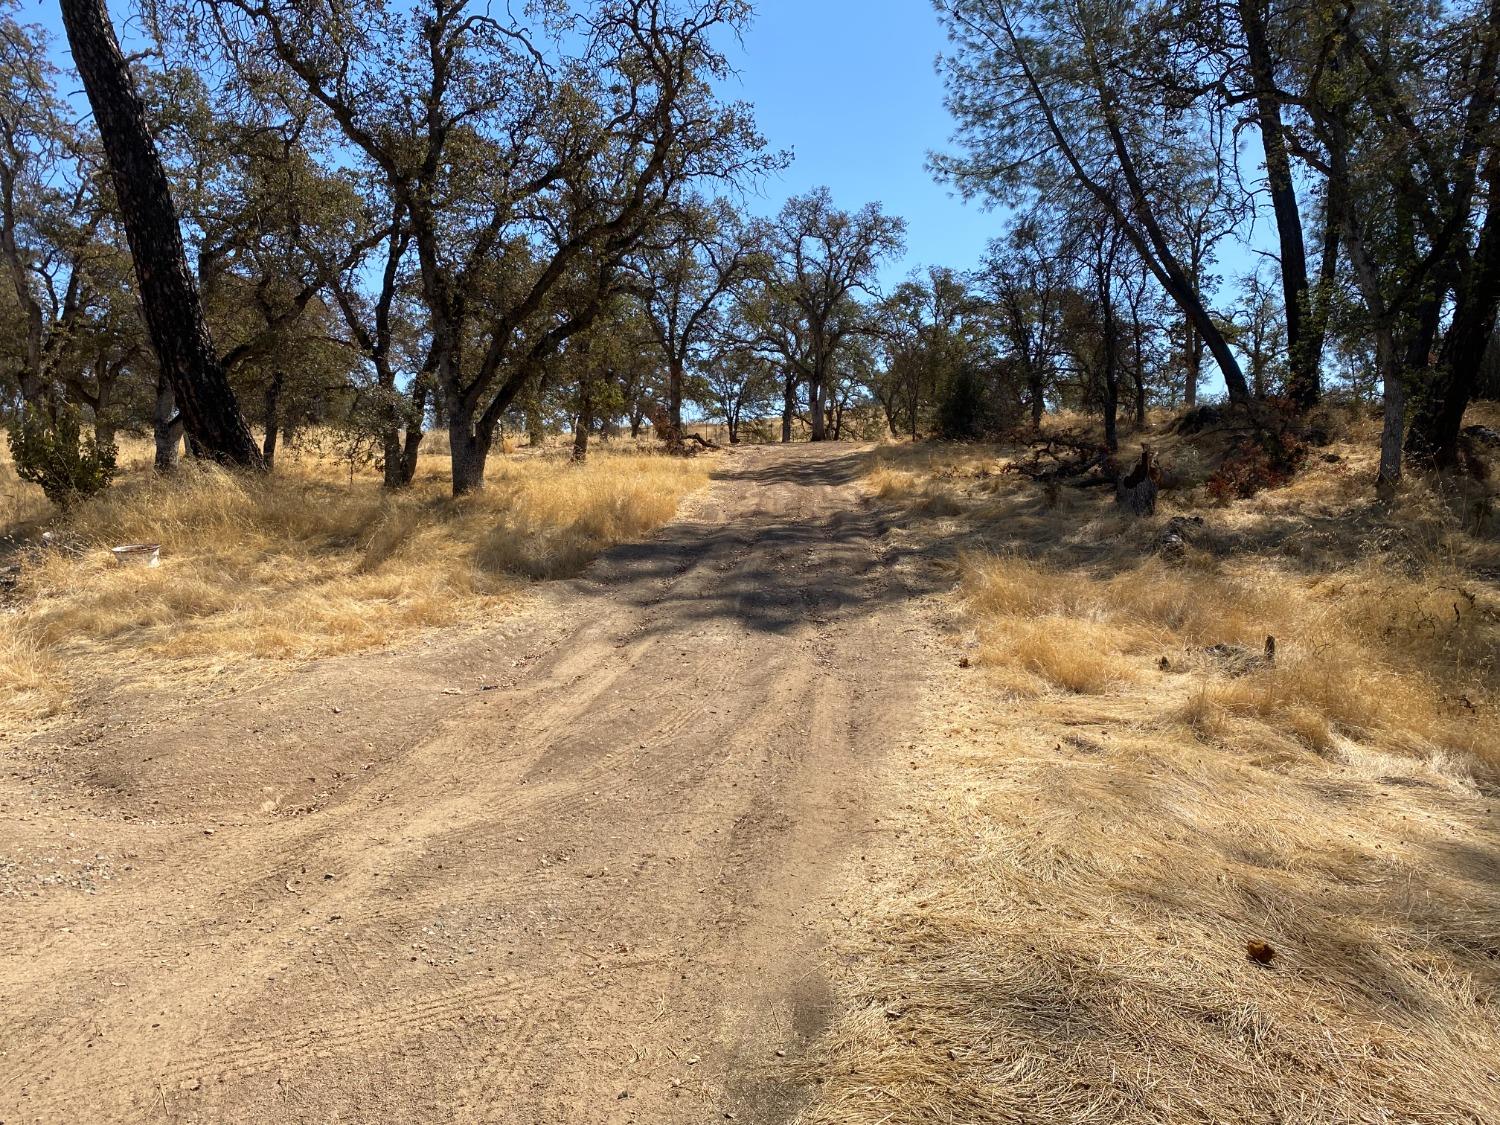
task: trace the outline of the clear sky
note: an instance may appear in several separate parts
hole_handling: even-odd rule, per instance
[[[908,256],[884,270],[887,285],[918,265],[938,264],[967,269],[976,264],[988,240],[1001,233],[1002,215],[958,200],[925,169],[927,152],[945,147],[951,128],[934,63],[946,40],[928,0],[758,0],[756,17],[742,47],[732,52],[740,77],[722,92],[754,103],[761,128],[772,148],[792,149],[796,159],[780,179],[766,184],[765,199],[752,201],[752,208],[775,211],[786,197],[826,184],[839,207],[853,210],[874,199],[908,222]]]

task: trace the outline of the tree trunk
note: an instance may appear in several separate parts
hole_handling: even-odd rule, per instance
[[[265,433],[261,451],[264,466],[268,472],[274,468],[279,435],[279,397],[284,384],[284,374],[278,370],[273,375],[266,388],[264,396],[264,413]]]
[[[412,416],[405,429],[401,460],[400,487],[410,486],[414,480],[423,439],[426,408],[429,390],[426,384],[422,383],[412,389],[413,407]]]
[[[160,367],[171,381],[180,414],[200,450],[223,463],[260,468],[263,460],[207,334],[196,289],[188,272],[179,226],[165,173],[146,122],[143,104],[138,96],[102,0],[61,0],[61,9],[71,51],[99,129],[137,277],[141,304]]]
[[[1377,494],[1381,499],[1388,500],[1394,497],[1401,481],[1402,469],[1402,452],[1406,412],[1406,389],[1404,375],[1400,368],[1397,348],[1391,330],[1383,326],[1376,329],[1378,365],[1383,379],[1384,411],[1377,482]]]
[[[593,425],[593,409],[591,389],[591,380],[586,376],[581,380],[579,389],[580,407],[574,426],[572,460],[581,463],[587,460],[590,431]]]
[[[489,444],[478,431],[474,423],[466,418],[461,421],[457,419],[450,421],[449,429],[451,450],[452,490],[454,496],[463,496],[483,490]]]
[[[1465,412],[1479,382],[1482,363],[1495,328],[1500,301],[1500,158],[1491,157],[1488,181],[1490,200],[1473,265],[1458,297],[1451,326],[1444,341],[1437,378],[1416,407],[1406,445],[1408,455],[1440,471],[1452,470],[1458,463],[1460,433]]]
[[[809,382],[809,401],[810,441],[819,442],[826,440],[826,428],[824,412],[824,388],[822,379],[816,377]]]
[[[1302,410],[1315,405],[1320,396],[1321,332],[1316,327],[1317,317],[1309,284],[1303,230],[1286,141],[1274,65],[1265,25],[1262,0],[1241,0],[1238,5],[1256,103],[1256,122],[1261,135],[1269,190],[1278,232],[1289,360],[1287,395]]]
[[[103,416],[96,410],[94,417],[94,434],[96,445],[102,448],[114,447],[116,443],[116,426],[107,416]]]
[[[1117,362],[1112,354],[1112,345],[1105,343],[1106,355],[1104,377],[1104,432],[1106,448],[1113,453],[1118,450],[1118,418],[1119,378]]]
[[[402,431],[388,420],[381,431],[381,458],[383,487],[390,489],[398,489],[403,486],[402,475],[404,464],[402,438]]]
[[[1202,339],[1192,322],[1188,320],[1185,324],[1186,338],[1186,349],[1185,356],[1187,369],[1184,390],[1184,406],[1190,410],[1197,405],[1197,395],[1201,374],[1204,347]]]
[[[1144,329],[1137,314],[1132,310],[1133,381],[1135,394],[1134,411],[1135,428],[1138,432],[1146,429],[1147,411],[1144,360]]]
[[[790,443],[792,439],[792,422],[795,414],[796,400],[796,380],[789,375],[784,382],[784,403],[782,417],[781,439],[782,443]]]
[[[1143,445],[1141,457],[1136,467],[1118,482],[1116,488],[1116,503],[1129,508],[1135,516],[1144,517],[1155,514],[1159,487],[1159,474],[1153,463],[1152,452],[1148,446]]]
[[[181,416],[177,411],[172,383],[165,373],[158,371],[155,404],[153,416],[155,447],[154,469],[158,472],[170,472],[178,465],[184,430]]]
[[[385,416],[381,433],[382,455],[383,487],[391,490],[403,488],[409,481],[405,473],[406,463],[403,444],[403,424],[410,425],[405,417],[394,387],[394,380],[382,377],[381,388],[388,397],[384,410]]]
[[[684,385],[684,366],[681,360],[674,356],[669,360],[667,418],[672,433],[656,436],[670,444],[681,442],[683,433],[682,412]]]

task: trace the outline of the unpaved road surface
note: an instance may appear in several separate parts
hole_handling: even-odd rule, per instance
[[[445,634],[404,652],[323,661],[259,687],[225,688],[185,702],[131,696],[39,739],[0,741],[0,1122],[487,1122],[529,1123],[783,1121],[799,1102],[788,1071],[831,1012],[823,939],[845,880],[859,877],[861,852],[879,845],[893,759],[909,738],[918,690],[934,661],[927,627],[891,541],[889,517],[859,497],[855,450],[804,446],[736,453],[680,519],[647,543],[612,550],[580,580],[543,588],[535,606],[491,628]]]

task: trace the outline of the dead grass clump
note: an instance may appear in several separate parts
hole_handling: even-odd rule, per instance
[[[0,617],[0,697],[10,701],[10,706],[18,712],[46,716],[56,714],[65,703],[67,692],[58,662],[50,657],[29,639],[5,627]]]
[[[388,495],[371,475],[348,484],[345,468],[309,458],[286,460],[276,474],[261,478],[193,464],[166,478],[143,470],[55,520],[52,545],[36,543],[20,552],[21,571],[0,623],[0,714],[39,717],[56,711],[75,683],[107,670],[117,678],[123,663],[164,674],[245,657],[298,660],[382,646],[414,631],[474,619],[516,600],[525,579],[576,573],[605,547],[647,533],[671,518],[681,497],[707,481],[707,468],[675,457],[600,451],[581,467],[560,456],[535,455],[494,464],[485,492],[457,502],[449,497],[436,465],[425,465],[417,486],[402,495]],[[162,543],[162,565],[157,569],[117,568],[108,547],[142,541]]]
[[[1016,622],[1010,628],[986,633],[980,649],[982,659],[991,664],[1009,662],[1057,687],[1080,694],[1099,694],[1136,678],[1134,671],[1113,656],[1115,640],[1108,625],[1099,622],[1048,615],[1033,620]]]
[[[640,536],[666,522],[674,515],[686,481],[706,482],[708,472],[700,466],[695,472],[690,459],[642,454],[628,458],[596,459],[563,472],[537,473],[529,463],[509,465],[495,475],[487,491],[487,498],[505,496],[494,510],[495,524],[478,546],[480,564],[493,571],[517,573],[538,579],[574,576],[606,546]],[[613,463],[614,471],[601,471],[599,466]]]
[[[51,515],[52,505],[47,501],[40,488],[21,481],[6,456],[0,454],[0,535],[23,533],[29,529],[45,521]]]

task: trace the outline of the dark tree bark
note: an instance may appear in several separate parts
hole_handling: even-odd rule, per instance
[[[683,434],[682,409],[684,390],[684,363],[679,357],[673,354],[668,365],[668,391],[667,420],[671,433],[657,436],[669,444],[681,442]]]
[[[1490,200],[1474,261],[1458,293],[1452,323],[1443,343],[1434,383],[1414,409],[1405,451],[1417,462],[1445,472],[1457,466],[1463,416],[1479,382],[1481,366],[1496,325],[1500,299],[1500,157],[1492,156],[1487,176]]]
[[[1303,230],[1277,90],[1275,70],[1264,19],[1262,0],[1239,0],[1239,15],[1245,36],[1251,79],[1255,89],[1256,119],[1262,139],[1269,190],[1278,233],[1289,361],[1287,396],[1302,410],[1315,405],[1321,395],[1320,370],[1323,335],[1319,303],[1310,290]]]
[[[1112,301],[1106,297],[1104,311],[1103,369],[1104,385],[1104,422],[1105,444],[1112,453],[1118,450],[1119,367],[1114,314]]]
[[[453,479],[453,495],[460,496],[479,491],[483,488],[485,469],[494,434],[482,432],[482,426],[476,423],[450,422],[449,428]]]
[[[586,405],[580,409],[575,421],[571,459],[575,462],[582,462],[587,461],[590,432],[593,424],[592,413],[591,409]]]
[[[419,379],[418,383],[412,390],[412,418],[405,429],[399,477],[399,487],[410,486],[414,480],[424,433],[423,428],[429,391],[426,380]]]
[[[782,443],[790,443],[792,439],[792,422],[796,409],[796,395],[797,383],[795,377],[789,374],[785,377],[784,388],[784,402],[782,416],[781,439]]]
[[[1129,508],[1134,515],[1141,517],[1153,515],[1156,509],[1160,474],[1153,462],[1153,454],[1148,446],[1143,445],[1141,457],[1134,469],[1116,484],[1116,500],[1118,504]]]
[[[268,472],[274,468],[280,429],[279,399],[284,383],[284,373],[276,370],[265,389],[264,402],[265,432],[261,450],[263,463]]]
[[[1138,316],[1132,311],[1132,347],[1133,351],[1132,376],[1134,388],[1134,423],[1137,431],[1143,431],[1147,424],[1147,400],[1144,352],[1144,328]]]
[[[585,340],[578,350],[584,358],[584,369],[580,374],[578,393],[578,411],[574,426],[572,460],[581,463],[587,460],[590,432],[594,424],[593,386],[595,375],[588,362],[589,343]],[[679,414],[673,420],[677,433],[677,440],[681,441],[680,398],[677,407]]]
[[[103,0],[59,0],[73,58],[84,85],[99,130],[138,279],[140,299],[159,365],[172,382],[178,411],[198,450],[224,463],[261,469],[263,461],[207,333],[196,289],[187,267],[179,225],[168,182]]]
[[[827,438],[825,415],[825,399],[826,388],[823,372],[817,371],[809,384],[809,398],[810,440],[814,442],[823,442]]]
[[[1184,324],[1185,338],[1185,353],[1186,368],[1184,388],[1184,406],[1190,410],[1197,405],[1198,388],[1201,380],[1202,362],[1204,351],[1204,345],[1201,337],[1190,320],[1186,320]]]

